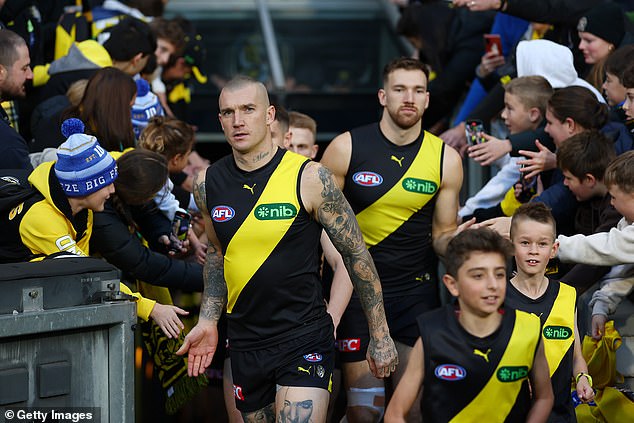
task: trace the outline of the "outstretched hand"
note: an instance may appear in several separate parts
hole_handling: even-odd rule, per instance
[[[536,176],[541,172],[556,168],[557,164],[557,158],[555,153],[551,152],[548,148],[541,144],[539,140],[535,140],[535,144],[538,150],[539,151],[523,150],[518,151],[520,155],[527,157],[527,159],[522,160],[518,160],[517,165],[524,166],[521,170],[524,174],[526,178],[531,178]]]
[[[472,225],[474,229],[484,227],[491,229],[497,232],[502,236],[510,240],[510,228],[511,218],[505,216],[503,217],[498,217],[487,220],[483,222]]]
[[[178,338],[181,330],[184,329],[184,325],[179,318],[178,315],[187,315],[190,313],[174,305],[166,305],[158,303],[155,303],[154,307],[149,315],[162,330],[168,338]]]
[[[378,378],[387,378],[393,373],[394,373],[399,362],[398,355],[394,342],[390,336],[387,335],[381,339],[377,339],[371,336],[369,343],[366,356],[370,369],[373,375]]]
[[[182,347],[175,353],[178,355],[183,355],[188,351],[188,375],[192,378],[204,373],[206,369],[211,363],[218,344],[218,332],[216,324],[211,322],[200,319],[197,325],[193,328],[185,338]]]

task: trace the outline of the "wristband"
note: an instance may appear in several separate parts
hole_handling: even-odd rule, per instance
[[[496,10],[499,11],[503,11],[506,5],[507,1],[508,0],[501,0],[500,3],[500,5],[498,9]]]
[[[578,384],[581,377],[586,377],[591,388],[593,386],[593,382],[592,378],[589,374],[582,372],[581,372],[577,374],[575,378],[575,383]]]

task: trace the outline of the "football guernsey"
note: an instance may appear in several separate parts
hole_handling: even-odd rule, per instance
[[[458,321],[457,309],[452,304],[419,316],[418,321],[424,348],[424,377],[422,402],[423,418],[424,422],[524,422],[530,407],[528,379],[540,338],[540,322],[536,316],[508,308],[500,311],[503,315],[500,327],[492,334],[483,338],[476,337],[465,330]]]
[[[539,298],[533,299],[524,295],[509,282],[507,287],[505,304],[510,307],[525,311],[536,315],[540,318],[542,329],[542,338],[544,342],[544,350],[549,366],[554,395],[554,403],[549,422],[575,422],[576,418],[571,396],[571,383],[573,371],[574,339],[574,322],[576,298],[576,290],[570,286],[551,279],[545,293]]]
[[[402,146],[391,143],[381,132],[377,123],[350,130],[352,141],[352,152],[348,172],[345,179],[344,194],[354,210],[369,251],[372,256],[382,283],[384,297],[388,298],[410,294],[436,294],[437,274],[437,257],[433,250],[431,233],[433,213],[436,197],[441,181],[444,144],[438,137],[423,131],[415,142]]]
[[[206,188],[207,204],[214,228],[224,253],[224,273],[228,291],[227,310],[229,339],[233,350],[260,348],[295,338],[330,324],[331,320],[326,311],[318,275],[319,256],[317,252],[322,228],[305,210],[300,197],[300,175],[309,159],[279,148],[272,160],[261,168],[251,172],[242,171],[236,165],[232,156],[225,157],[208,168],[206,175]]]

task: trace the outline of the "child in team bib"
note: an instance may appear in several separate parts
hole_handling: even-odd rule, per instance
[[[445,257],[447,272],[443,277],[444,284],[458,302],[418,316],[420,335],[412,351],[405,375],[388,405],[385,418],[386,423],[403,422],[422,387],[422,412],[425,423],[470,421],[503,422],[508,421],[545,422],[550,414],[553,398],[538,317],[531,314],[503,307],[506,289],[506,265],[511,253],[511,247],[508,241],[488,228],[464,230],[449,242]]]

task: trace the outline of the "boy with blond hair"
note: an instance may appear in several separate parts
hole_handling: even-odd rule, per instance
[[[514,188],[517,183],[521,183],[519,167],[516,162],[523,157],[511,157],[512,144],[510,139],[502,140],[489,135],[482,135],[488,141],[469,147],[469,156],[483,165],[491,164],[495,161],[502,169],[474,196],[467,200],[464,207],[459,211],[459,216],[464,217],[474,215],[480,220],[503,215],[511,215],[520,204],[516,199]],[[504,101],[505,105],[502,116],[511,136],[529,131],[537,131],[545,126],[545,116],[547,105],[553,91],[551,86],[546,79],[540,76],[526,76],[513,79],[505,87]],[[544,131],[538,131],[538,137],[544,145],[552,145],[552,141]]]
[[[570,392],[570,378],[575,377],[577,397],[584,402],[593,400],[592,380],[581,352],[581,343],[576,321],[576,290],[570,286],[554,280],[550,280],[545,275],[549,260],[555,257],[557,249],[555,220],[549,208],[539,201],[521,205],[513,215],[510,234],[514,249],[517,272],[510,280],[507,288],[505,305],[539,316],[542,328],[542,339],[549,368],[554,395],[554,404],[549,421],[566,422],[576,422],[575,413]]]
[[[512,250],[508,241],[487,228],[464,230],[449,242],[445,257],[447,272],[442,279],[452,296],[457,297],[457,306],[451,305],[420,315],[417,320],[420,334],[411,353],[405,374],[388,405],[385,417],[385,423],[404,422],[421,388],[423,417],[425,422],[472,421],[500,422],[507,421],[545,422],[551,410],[553,399],[538,316],[503,306],[506,290],[506,266]],[[529,394],[529,378],[532,398]]]

